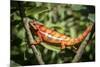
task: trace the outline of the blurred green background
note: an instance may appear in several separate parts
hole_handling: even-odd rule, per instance
[[[34,18],[41,22],[42,23],[47,27],[55,30],[60,33],[62,33],[66,35],[70,36],[74,38],[79,36],[85,30],[87,26],[93,22],[95,22],[95,7],[91,5],[86,5],[68,4],[51,3],[33,2],[24,2],[24,5],[25,13],[27,17],[32,19]],[[11,54],[10,52],[11,58],[11,66],[13,67],[13,65],[37,65],[39,64],[32,50],[27,44],[27,40],[25,32],[25,30],[22,23],[21,22],[21,18],[19,13],[19,9],[17,1],[11,1],[11,16],[10,14],[11,22]],[[40,52],[42,55],[43,60],[45,63],[46,64],[52,64],[67,63],[71,63],[71,62],[74,57],[76,53],[70,48],[70,49],[67,48],[63,50],[60,50],[60,47],[55,46],[50,44],[44,43],[39,43],[41,44],[36,46],[36,47]],[[95,60],[95,38],[93,38],[92,41],[92,43],[88,45],[85,49],[85,51],[80,60],[80,62],[96,61]],[[79,47],[78,45],[77,47]]]

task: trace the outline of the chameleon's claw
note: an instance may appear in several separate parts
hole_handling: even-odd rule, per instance
[[[37,41],[33,41],[35,42],[32,44],[37,45],[42,41],[39,40],[35,40]]]
[[[72,46],[73,49],[78,50],[78,48],[74,46]]]
[[[62,41],[61,45],[61,49],[64,49],[65,47],[65,45],[63,41]]]
[[[61,49],[64,49],[65,47],[65,45],[61,46]]]

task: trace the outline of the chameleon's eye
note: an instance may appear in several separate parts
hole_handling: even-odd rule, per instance
[[[32,24],[35,25],[35,23]]]
[[[36,25],[36,23],[32,22],[32,25]]]

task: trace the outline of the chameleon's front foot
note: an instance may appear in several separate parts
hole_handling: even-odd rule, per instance
[[[65,49],[65,45],[64,42],[61,42],[61,49]]]
[[[34,41],[33,45],[36,45],[40,43],[42,41],[38,39],[39,40]]]

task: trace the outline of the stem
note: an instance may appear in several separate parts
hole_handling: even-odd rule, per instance
[[[94,34],[95,28],[95,24],[93,24],[92,30],[90,34],[91,35],[88,35],[84,41],[80,46],[75,56],[74,55],[74,60],[73,58],[72,62],[78,62],[82,56],[84,52],[84,50],[88,43],[91,39],[93,34]]]
[[[25,14],[24,11],[25,13],[23,2],[18,2],[20,15],[22,20],[22,23],[26,31],[28,42],[29,40],[29,44],[30,44],[32,49],[35,54],[37,61],[38,59],[39,64],[44,64],[44,62],[39,51],[37,50],[33,43],[36,41],[34,40],[30,30],[29,28],[29,24],[27,23],[31,20],[27,18],[25,18]]]
[[[32,49],[35,54],[36,57],[39,63],[40,64],[44,64],[43,60],[40,53],[36,48],[33,43],[36,41],[34,40],[30,30],[29,27],[29,23],[28,25],[29,19],[28,18],[24,18],[25,29],[26,29],[28,39]]]

